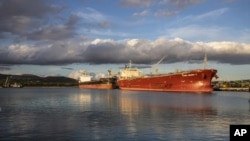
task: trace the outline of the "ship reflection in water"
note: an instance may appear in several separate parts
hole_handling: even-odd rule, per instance
[[[71,88],[26,88],[22,89],[1,89],[0,98],[0,140],[95,140],[143,140],[147,141],[156,140],[199,140],[203,141],[210,140],[229,140],[229,124],[249,124],[250,113],[249,112],[249,93],[240,93],[220,92],[209,95],[157,92],[131,91],[121,91],[116,89],[108,90],[85,89]]]
[[[197,126],[205,127],[205,125],[197,124],[201,119],[216,116],[217,112],[216,109],[213,109],[209,96],[201,96],[182,94],[176,95],[169,94],[171,95],[166,95],[161,93],[156,95],[151,93],[144,92],[137,95],[133,92],[126,91],[125,94],[121,94],[120,105],[122,114],[126,117],[127,121],[127,128],[130,133],[132,137],[145,132],[151,132],[147,136],[152,140],[158,139],[163,140],[168,140],[166,139],[175,140],[182,140],[186,138],[188,132],[195,132],[199,133],[201,128],[193,128]],[[192,131],[188,131],[191,126]]]

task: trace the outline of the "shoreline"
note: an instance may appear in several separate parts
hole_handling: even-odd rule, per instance
[[[233,88],[235,87],[232,87],[228,88],[214,88],[213,92],[214,91],[230,91],[245,92],[250,92],[250,88],[246,88],[245,86],[245,88],[237,87]],[[25,87],[18,88],[12,87],[8,87],[14,89],[29,88],[79,88],[79,86],[23,86]],[[0,87],[1,90],[1,88],[5,89],[9,89],[8,88]]]
[[[6,89],[11,88],[15,89],[28,88],[78,88],[78,86],[26,86],[19,88],[13,87],[3,88],[5,87],[0,87],[1,90],[1,88]]]
[[[250,92],[250,88],[246,87],[243,88],[239,87],[230,87],[226,88],[214,88],[214,91],[232,91],[245,92]]]

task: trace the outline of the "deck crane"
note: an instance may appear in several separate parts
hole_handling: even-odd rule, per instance
[[[166,57],[167,56],[163,56],[156,64],[152,65],[150,69],[150,72],[152,75],[154,70],[157,75],[158,71],[158,66]]]

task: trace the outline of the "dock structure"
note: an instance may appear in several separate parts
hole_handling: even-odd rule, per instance
[[[248,92],[246,91],[250,92],[250,79],[248,80],[243,80],[227,81],[214,81],[212,82],[212,86],[215,92],[216,91],[239,91]]]
[[[246,87],[229,87],[225,88],[220,88],[217,90],[222,91],[245,91],[245,92],[249,91],[250,93],[250,88]]]

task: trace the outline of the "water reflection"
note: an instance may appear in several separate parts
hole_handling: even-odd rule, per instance
[[[212,95],[201,95],[193,94],[150,92],[125,91],[115,90],[94,90],[71,88],[73,89],[24,89],[20,90],[11,90],[11,92],[6,89],[0,95],[0,140],[23,139],[31,140],[35,139],[42,140],[187,140],[228,140],[228,130],[230,124],[249,123],[250,114],[249,95],[243,94],[238,95],[233,93],[220,93]]]
[[[212,115],[216,114],[216,110],[213,108],[211,100],[211,96],[204,95],[200,95],[174,94],[163,94],[159,93],[155,94],[149,93],[137,93],[131,94],[131,92],[127,93],[129,94],[124,94],[126,93],[120,95],[120,101],[121,111],[124,113],[137,113],[140,111],[147,111],[154,115],[160,112],[165,111],[179,112],[181,113],[186,112],[195,114],[199,114]]]
[[[108,90],[85,90],[80,93],[75,93],[70,95],[71,102],[69,103],[74,104],[74,109],[78,108],[78,116],[70,115],[74,118],[69,122],[74,124],[75,120],[82,131],[83,128],[84,130],[81,134],[88,138],[95,139],[115,138],[121,135],[131,139],[140,137],[147,140],[156,139],[166,139],[170,137],[175,139],[184,137],[187,133],[187,129],[191,127],[200,129],[204,128],[202,119],[211,117],[216,115],[217,111],[211,106],[211,96],[197,95],[175,94],[139,92]],[[119,128],[119,134],[109,134],[112,133],[116,133]]]
[[[249,106],[249,113],[250,111],[250,99],[248,100]]]
[[[204,125],[200,125],[201,123],[196,123],[202,119],[215,116],[217,113],[216,109],[212,108],[210,96],[199,95],[173,94],[151,93],[145,92],[141,93],[124,91],[120,96],[120,102],[121,112],[126,118],[127,125],[127,129],[131,134],[133,136],[142,132],[149,133],[157,136],[157,138],[159,137],[167,139],[167,137],[171,136],[174,138],[182,137],[187,128],[199,126],[204,127]],[[145,131],[143,130],[148,129]]]

